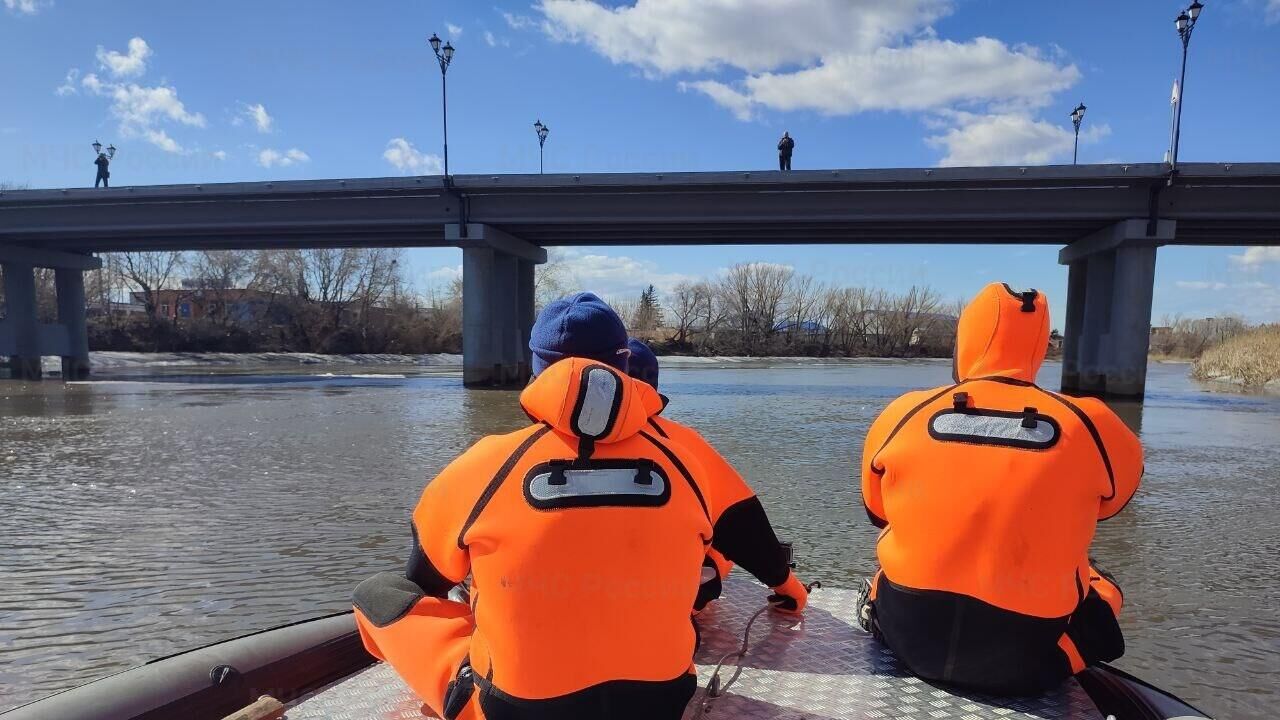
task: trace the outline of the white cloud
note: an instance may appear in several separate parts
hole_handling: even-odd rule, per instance
[[[1044,120],[1038,120],[1025,113],[1014,113],[979,115],[961,112],[943,112],[931,123],[936,127],[945,128],[945,132],[925,138],[929,146],[946,150],[946,155],[938,163],[943,166],[965,166],[1045,164],[1070,158],[1074,137],[1073,130]],[[1089,125],[1081,134],[1081,144],[1095,142],[1111,133],[1107,124]]]
[[[1273,24],[1280,23],[1280,0],[1267,0],[1265,8],[1265,20],[1267,24]]]
[[[1229,286],[1225,283],[1213,281],[1184,281],[1180,280],[1175,282],[1175,286],[1180,289],[1191,290],[1223,290]]]
[[[383,155],[384,159],[402,173],[417,175],[438,175],[443,173],[443,166],[442,159],[436,155],[423,153],[415,148],[409,141],[402,137],[389,140]]]
[[[224,150],[219,150],[211,153],[212,157],[220,161],[224,161],[227,159],[228,155]]]
[[[441,266],[427,273],[426,276],[429,285],[448,285],[454,281],[461,278],[463,274],[463,265],[457,265],[455,266]]]
[[[306,153],[296,147],[283,151],[267,148],[258,152],[257,163],[264,168],[287,167],[297,164],[309,162],[310,158]]]
[[[557,41],[584,44],[615,63],[634,66],[654,79],[678,73],[693,75],[678,82],[679,90],[700,92],[742,121],[757,119],[766,111],[811,111],[830,116],[876,111],[941,114],[961,112],[988,118],[986,125],[1005,123],[1005,133],[1016,131],[1021,137],[964,152],[992,128],[942,121],[946,134],[931,138],[931,144],[948,152],[943,164],[954,164],[966,156],[995,156],[1011,163],[1062,156],[1062,131],[1031,115],[1081,79],[1080,72],[1056,46],[1045,50],[986,37],[956,40],[939,38],[931,24],[953,12],[956,0],[901,0],[887,4],[846,0],[640,0],[622,7],[599,0],[538,0],[542,31]],[[1046,150],[1032,144],[1046,141],[1052,146]]]
[[[163,130],[151,129],[143,131],[143,136],[150,142],[157,147],[167,152],[176,153],[180,153],[184,152],[183,148]]]
[[[491,31],[485,30],[483,33],[483,38],[490,47],[504,46],[505,47],[510,45],[510,41],[506,38],[494,35]]]
[[[1251,270],[1260,268],[1262,265],[1274,262],[1280,263],[1280,247],[1274,246],[1258,246],[1246,248],[1244,254],[1231,255],[1230,259],[1235,263]]]
[[[446,22],[446,28],[450,36],[453,37],[461,36],[463,33],[463,27],[450,23]]]
[[[502,16],[509,27],[516,30],[525,30],[537,27],[538,23],[531,17],[524,15],[515,14],[508,12],[501,12]]]
[[[237,126],[241,125],[247,120],[252,122],[260,133],[268,133],[272,130],[274,121],[265,108],[263,104],[260,103],[252,105],[241,103],[242,106],[240,114],[233,118],[232,124]]]
[[[1186,290],[1203,291],[1244,290],[1252,291],[1269,290],[1273,288],[1271,284],[1259,281],[1246,281],[1226,283],[1219,281],[1196,280],[1192,281],[1178,280],[1174,284],[1177,288]]]
[[[701,80],[690,82],[681,82],[677,85],[682,92],[693,90],[705,94],[719,105],[731,111],[736,118],[743,121],[749,121],[755,117],[755,113],[752,99],[744,94],[723,83],[713,80]]]
[[[904,38],[950,12],[949,0],[902,0],[890,3],[852,2],[848,0],[716,0],[637,0],[634,5],[610,8],[595,0],[541,0],[537,7],[545,17],[544,30],[556,39],[585,43],[615,62],[635,65],[659,74],[713,70],[727,66],[750,72],[774,70],[787,65],[808,65],[832,53],[867,52]]]
[[[96,56],[101,67],[109,72],[114,77],[134,77],[142,75],[146,70],[146,61],[152,55],[152,51],[144,39],[135,36],[129,41],[127,53],[122,54],[116,51],[107,51],[102,46],[98,47]]]
[[[696,276],[663,271],[652,261],[635,259],[628,256],[587,253],[574,248],[557,248],[549,250],[549,265],[570,291],[587,290],[602,296],[618,296],[637,295],[652,283],[659,291],[666,292],[681,282],[697,280]]]
[[[125,137],[142,137],[163,150],[176,153],[183,152],[182,147],[157,125],[167,122],[193,127],[205,127],[206,121],[201,113],[188,111],[178,96],[175,88],[162,85],[151,87],[141,86],[135,83],[118,83],[104,82],[93,72],[81,79],[81,86],[94,95],[110,99],[110,113],[119,120],[121,135]]]
[[[5,7],[10,11],[19,14],[32,15],[36,14],[45,3],[40,2],[37,0],[4,0]]]
[[[881,47],[869,53],[842,53],[826,56],[818,66],[793,72],[771,73],[748,76],[744,83],[745,96],[753,103],[779,110],[814,110],[828,115],[849,114],[875,110],[921,111],[978,103],[999,103],[1032,107],[1046,104],[1054,93],[1068,88],[1080,78],[1075,66],[1060,67],[1029,48],[1011,48],[996,39],[980,38],[965,43],[929,39],[918,41],[907,47]]]
[[[77,83],[80,75],[80,70],[76,68],[72,68],[68,70],[64,79],[64,83],[55,89],[55,94],[62,96],[73,95],[78,93]]]

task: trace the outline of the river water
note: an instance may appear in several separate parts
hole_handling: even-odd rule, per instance
[[[263,369],[189,375],[134,370],[73,384],[0,382],[0,710],[156,657],[250,631],[345,608],[353,585],[375,571],[400,567],[409,541],[407,518],[425,481],[478,437],[524,425],[514,392],[463,390],[456,370],[384,366],[333,370]],[[1280,397],[1213,392],[1186,379],[1186,365],[1152,365],[1146,405],[1119,408],[1140,431],[1147,451],[1146,477],[1137,497],[1121,515],[1099,528],[1095,555],[1124,585],[1128,654],[1117,664],[1222,718],[1273,717],[1280,695]],[[700,429],[756,487],[782,537],[795,541],[802,577],[848,587],[873,569],[874,529],[865,521],[854,478],[863,432],[885,404],[902,391],[948,383],[947,362],[868,362],[837,365],[712,363],[663,369],[663,390],[674,399],[667,413]],[[1041,380],[1055,388],[1060,367],[1048,365]]]

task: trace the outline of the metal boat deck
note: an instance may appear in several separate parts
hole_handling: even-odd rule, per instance
[[[929,684],[910,675],[887,648],[855,625],[854,590],[822,589],[813,592],[802,621],[770,613],[763,614],[752,629],[751,650],[743,660],[744,672],[726,696],[716,701],[708,717],[771,720],[916,720],[1046,719],[1097,720],[1103,716],[1083,688],[1073,679],[1046,695],[1032,698],[1001,698],[978,694],[961,694]],[[416,720],[424,717],[422,704],[387,665],[380,662],[290,706],[285,720]],[[726,583],[724,596],[698,617],[703,642],[697,654],[700,684],[704,689],[711,670],[723,655],[737,650],[748,618],[763,605],[766,589],[735,574]],[[704,693],[701,688],[684,715],[689,720],[698,717]],[[721,673],[724,680],[733,671],[731,667]]]

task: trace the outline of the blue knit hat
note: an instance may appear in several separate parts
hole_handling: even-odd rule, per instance
[[[659,371],[658,359],[650,347],[645,343],[635,338],[629,338],[627,345],[631,352],[628,364],[628,372],[631,377],[638,379],[652,386],[655,390],[658,389]]]
[[[626,372],[628,366],[626,349],[628,336],[623,322],[609,305],[590,292],[580,292],[549,303],[543,310],[532,328],[529,346],[532,352],[532,372],[537,376],[550,365],[567,357],[589,358],[609,365]]]

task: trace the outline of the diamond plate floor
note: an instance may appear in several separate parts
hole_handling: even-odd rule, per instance
[[[1005,720],[1097,720],[1102,716],[1082,688],[1073,680],[1044,696],[1026,699],[1004,699],[981,695],[959,695],[930,685],[905,673],[891,652],[857,628],[853,620],[853,590],[823,589],[814,592],[802,622],[767,613],[753,627],[751,651],[744,660],[744,671],[727,696],[715,702],[709,718],[764,720],[982,720],[990,717]],[[389,667],[380,663],[290,707],[285,720],[420,720],[423,707]],[[697,659],[703,686],[715,661],[738,646],[746,621],[764,603],[765,589],[735,574],[727,583],[724,597],[698,617],[703,639]],[[697,717],[702,697],[701,688],[684,716],[688,720]],[[721,674],[727,679],[731,669]]]

